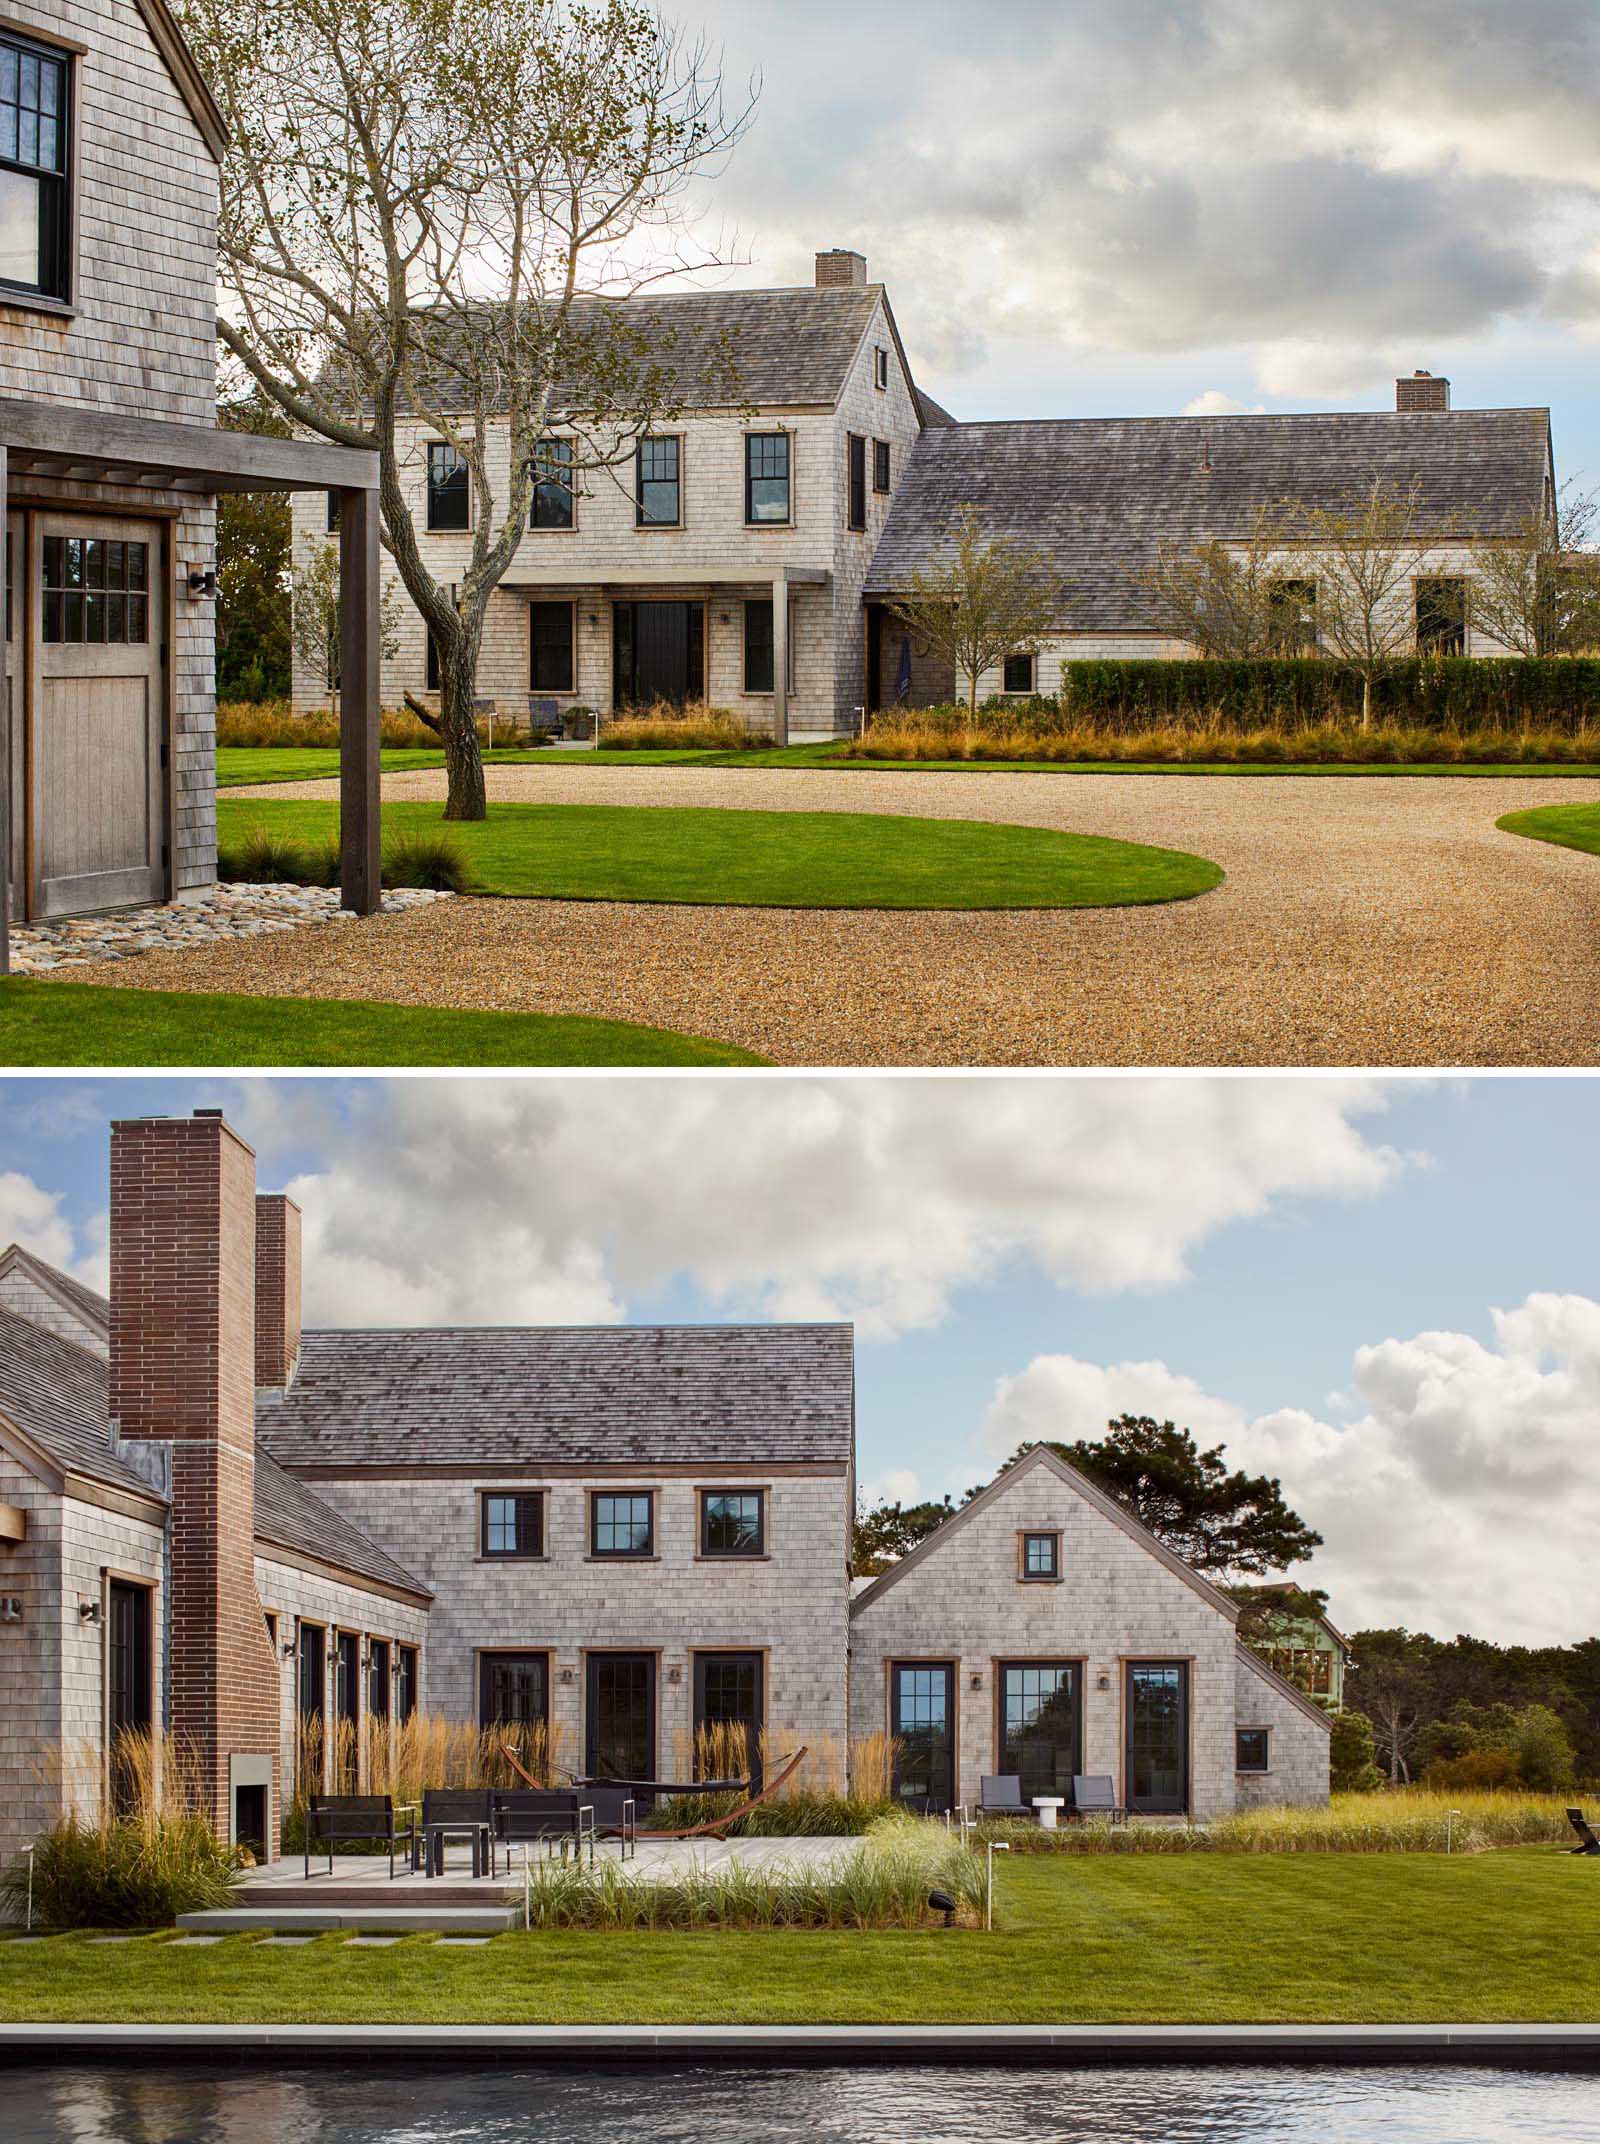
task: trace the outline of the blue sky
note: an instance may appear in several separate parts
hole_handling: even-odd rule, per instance
[[[1600,8],[1580,0],[1351,0],[1332,10],[1313,0],[988,0],[980,14],[954,0],[811,0],[694,0],[669,12],[721,52],[731,103],[759,76],[756,115],[742,143],[697,204],[696,237],[748,284],[808,281],[815,248],[851,245],[888,286],[921,381],[961,418],[1161,413],[1199,406],[1279,409],[1391,407],[1394,374],[1421,366],[1454,379],[1457,405],[1550,405],[1560,473],[1600,482],[1600,426],[1591,389],[1600,306],[1600,145],[1591,110],[1600,57]]]
[[[1578,1077],[917,1079],[342,1080],[6,1080],[0,1088],[0,1230],[95,1278],[103,1255],[107,1117],[223,1104],[259,1149],[263,1185],[292,1187],[306,1208],[308,1319],[323,1323],[510,1322],[849,1315],[858,1323],[860,1471],[866,1481],[907,1495],[966,1488],[1025,1436],[1088,1434],[1122,1408],[1176,1415],[1242,1463],[1276,1472],[1329,1544],[1315,1572],[1351,1624],[1389,1619],[1517,1637],[1575,1637],[1588,1629],[1600,1356],[1592,1196],[1597,1150],[1592,1082]]]

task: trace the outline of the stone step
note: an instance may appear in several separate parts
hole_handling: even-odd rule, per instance
[[[184,1913],[176,1917],[179,1929],[196,1932],[239,1933],[266,1930],[278,1933],[316,1933],[336,1931],[371,1933],[495,1933],[520,1924],[521,1908],[507,1905],[420,1905],[404,1907],[375,1907],[354,1902],[341,1905],[326,1901],[317,1906],[249,1906]]]

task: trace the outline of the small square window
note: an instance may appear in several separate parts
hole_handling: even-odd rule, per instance
[[[761,1490],[744,1492],[704,1491],[701,1495],[701,1554],[708,1557],[760,1557],[764,1552],[764,1500]]]
[[[653,1552],[653,1494],[649,1492],[620,1493],[595,1493],[591,1499],[591,1552],[593,1556],[610,1558],[649,1557]]]
[[[889,381],[889,354],[887,348],[880,346],[874,346],[874,384],[877,389],[886,391]]]
[[[481,1498],[481,1552],[486,1559],[539,1558],[543,1552],[542,1527],[542,1496],[537,1492],[484,1492]]]
[[[1270,1730],[1262,1728],[1236,1730],[1236,1771],[1248,1773],[1265,1773],[1270,1769],[1269,1758]]]
[[[1006,656],[1003,671],[1003,689],[1005,693],[1028,695],[1035,691],[1035,658],[1031,653]]]
[[[880,494],[889,492],[891,488],[891,446],[888,440],[874,439],[873,444],[873,490]]]
[[[1060,1575],[1060,1535],[1056,1531],[1026,1533],[1022,1536],[1021,1551],[1021,1575],[1024,1580],[1045,1581],[1058,1579]]]

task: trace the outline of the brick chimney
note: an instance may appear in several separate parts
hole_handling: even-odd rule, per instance
[[[1419,369],[1409,376],[1396,379],[1396,410],[1400,413],[1442,413],[1450,410],[1450,383],[1448,378]]]
[[[170,1461],[170,1726],[192,1755],[218,1836],[255,1831],[272,1852],[276,1833],[279,1671],[255,1585],[254,1538],[256,1207],[254,1154],[215,1111],[197,1111],[191,1119],[121,1120],[112,1127],[110,1253],[110,1409],[122,1437],[166,1444]]]
[[[290,1383],[299,1352],[301,1331],[301,1211],[292,1199],[281,1193],[256,1195],[255,1382],[257,1388],[280,1390]]]
[[[866,288],[867,266],[865,257],[858,252],[838,248],[817,252],[815,256],[815,288]]]

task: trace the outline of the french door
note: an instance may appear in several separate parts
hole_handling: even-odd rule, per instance
[[[761,1738],[764,1714],[764,1660],[759,1652],[697,1653],[694,1664],[694,1722],[697,1766],[704,1752],[708,1760],[725,1750],[737,1760],[739,1733],[730,1738],[717,1735],[720,1728],[742,1731],[746,1772],[759,1788],[761,1776]]]
[[[1071,1801],[1073,1776],[1081,1770],[1081,1691],[1079,1663],[1027,1661],[1000,1663],[1001,1743],[998,1772],[1019,1777],[1024,1804],[1036,1797],[1058,1796]]]
[[[549,1660],[546,1652],[485,1652],[479,1656],[479,1717],[481,1726],[547,1724],[549,1705]]]
[[[1182,1814],[1187,1813],[1190,1733],[1188,1664],[1184,1662],[1130,1662],[1126,1669],[1125,1715],[1126,1731],[1126,1802],[1131,1812],[1148,1814]]]
[[[953,1807],[955,1796],[955,1670],[951,1663],[894,1662],[890,1671],[891,1733],[897,1744],[893,1786],[894,1798],[924,1813],[939,1814]]]
[[[586,1770],[595,1780],[648,1781],[655,1779],[655,1655],[641,1652],[600,1652],[587,1655],[586,1688]]]
[[[141,1752],[135,1738],[148,1738],[153,1726],[152,1625],[150,1589],[112,1579],[108,1587],[107,1615],[106,1696],[110,1790],[113,1805],[119,1814],[129,1813],[137,1797]]]
[[[705,672],[704,647],[705,605],[697,603],[650,600],[615,603],[613,611],[613,702],[618,708],[661,701],[679,704],[703,699]]]

